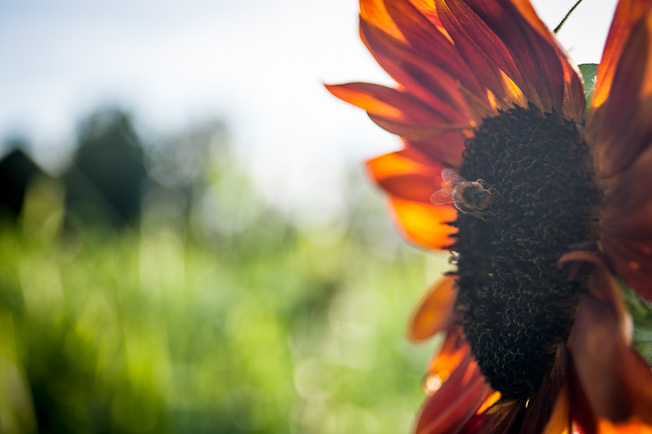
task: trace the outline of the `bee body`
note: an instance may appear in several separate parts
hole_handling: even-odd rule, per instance
[[[442,170],[442,179],[447,186],[436,192],[430,198],[431,202],[436,205],[453,205],[462,213],[471,215],[484,220],[487,212],[495,198],[494,196],[495,190],[488,188],[484,180],[468,181],[461,177],[453,170],[449,168]]]

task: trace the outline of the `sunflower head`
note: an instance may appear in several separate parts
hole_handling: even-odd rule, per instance
[[[598,239],[598,214],[601,196],[592,165],[592,153],[573,123],[554,113],[543,114],[535,105],[526,109],[516,107],[484,120],[476,130],[473,138],[467,140],[459,173],[468,179],[481,178],[498,193],[482,219],[460,212],[454,224],[458,229],[452,249],[458,253],[456,310],[459,314],[466,338],[469,342],[482,372],[494,389],[498,390],[507,398],[527,398],[538,389],[545,374],[550,372],[558,346],[568,339],[578,300],[578,294],[588,289],[581,281],[568,281],[566,270],[556,268],[556,261],[574,244]]]
[[[364,83],[327,86],[333,94],[367,111],[374,123],[401,137],[405,149],[370,160],[368,167],[373,180],[388,193],[393,214],[405,237],[425,247],[452,250],[454,269],[428,294],[414,316],[410,331],[412,339],[423,340],[442,330],[448,337],[427,371],[432,394],[421,412],[417,432],[567,432],[577,428],[587,432],[624,423],[640,428],[652,422],[652,373],[631,347],[631,327],[613,276],[617,275],[647,299],[652,299],[652,188],[652,45],[652,3],[648,0],[620,0],[597,74],[592,101],[586,110],[582,77],[527,0],[361,0],[360,30],[364,43],[398,85],[394,88]],[[616,392],[626,398],[619,404],[612,398]]]

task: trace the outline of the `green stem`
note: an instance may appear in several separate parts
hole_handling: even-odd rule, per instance
[[[571,14],[583,0],[578,0],[565,16],[562,20],[553,31],[556,35],[558,32],[569,17]]]

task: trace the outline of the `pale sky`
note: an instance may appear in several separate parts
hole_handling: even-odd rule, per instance
[[[55,167],[72,139],[77,121],[98,105],[117,103],[133,112],[141,130],[156,136],[208,118],[221,117],[229,124],[234,142],[249,160],[257,180],[269,199],[322,212],[338,205],[338,178],[344,162],[362,160],[399,147],[399,140],[374,125],[363,112],[338,101],[323,89],[322,82],[365,81],[391,83],[358,39],[357,0],[250,0],[245,2],[197,0],[173,1],[137,0],[0,0],[0,138],[17,131],[30,138],[36,158],[47,167]],[[577,63],[599,62],[616,0],[584,0],[558,35]],[[533,1],[544,21],[554,28],[575,0]]]

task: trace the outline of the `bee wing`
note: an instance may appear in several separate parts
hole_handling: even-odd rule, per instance
[[[466,181],[456,173],[454,170],[449,168],[446,168],[442,170],[441,174],[443,181],[447,184],[458,184]]]
[[[454,205],[453,194],[452,190],[445,188],[437,191],[431,195],[430,200],[434,205]]]

